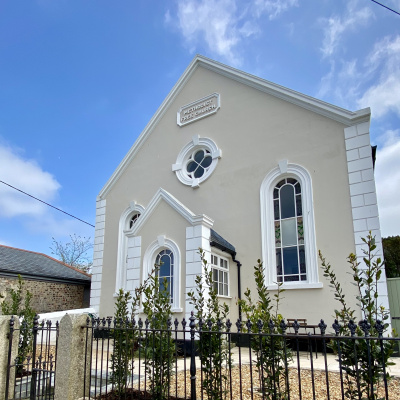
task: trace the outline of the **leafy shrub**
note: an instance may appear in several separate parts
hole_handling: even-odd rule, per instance
[[[28,355],[32,351],[33,333],[33,321],[36,314],[35,310],[31,306],[32,295],[28,290],[24,291],[24,283],[21,275],[18,275],[17,289],[9,289],[11,300],[4,300],[1,305],[2,313],[4,315],[13,315],[18,316],[21,321],[20,330],[20,335],[18,347],[18,353],[16,362],[17,366],[16,372],[20,375],[23,371],[23,363],[26,359]]]
[[[227,369],[231,362],[231,355],[229,349],[224,340],[223,335],[219,332],[225,327],[230,328],[230,321],[226,319],[229,313],[229,308],[227,304],[219,302],[217,292],[214,288],[211,269],[208,268],[208,264],[205,258],[205,253],[200,247],[199,252],[204,269],[203,275],[199,275],[195,277],[196,290],[187,293],[191,303],[194,307],[194,316],[199,322],[200,338],[198,348],[203,374],[203,378],[202,385],[209,399],[216,400],[222,400],[226,398],[227,394],[227,386],[228,382]]]
[[[362,239],[366,246],[363,259],[364,266],[360,268],[356,255],[350,254],[348,258],[353,280],[358,289],[357,299],[364,319],[356,323],[356,311],[347,306],[343,290],[331,266],[319,251],[319,255],[324,273],[334,290],[334,297],[341,305],[341,309],[335,311],[336,321],[333,325],[336,335],[353,336],[355,340],[343,340],[339,338],[331,343],[331,347],[340,357],[342,370],[345,375],[345,396],[349,399],[359,399],[378,400],[377,391],[385,371],[386,379],[390,378],[387,367],[393,364],[389,359],[394,350],[394,341],[370,340],[368,336],[375,336],[382,337],[383,333],[387,332],[389,326],[388,321],[389,313],[383,306],[379,305],[378,283],[382,273],[384,264],[381,258],[375,255],[376,246],[375,237],[369,232],[368,236]]]
[[[265,270],[261,261],[259,259],[254,267],[254,274],[257,291],[257,300],[253,300],[251,296],[251,291],[247,288],[244,294],[245,299],[239,300],[238,303],[247,320],[244,329],[245,332],[253,333],[250,344],[256,355],[258,373],[261,391],[266,398],[283,399],[287,398],[286,390],[288,382],[287,364],[287,360],[291,358],[291,350],[286,347],[286,340],[282,337],[272,335],[275,334],[282,334],[284,329],[284,322],[282,317],[278,312],[281,294],[284,290],[281,287],[282,283],[279,283],[277,292],[274,296],[274,305],[267,287],[265,284]]]

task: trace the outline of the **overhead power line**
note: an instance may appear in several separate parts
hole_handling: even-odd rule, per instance
[[[0,183],[2,183],[36,200],[63,213],[88,225],[92,227],[96,227],[95,226],[79,218],[60,209],[36,197],[17,188],[5,182],[0,180]]]
[[[400,12],[396,11],[397,10],[392,9],[389,7],[375,0],[370,0],[373,2],[385,8],[398,15],[400,15]]]

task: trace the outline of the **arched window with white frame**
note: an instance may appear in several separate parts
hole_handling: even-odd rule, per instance
[[[129,255],[129,248],[133,246],[134,238],[132,232],[139,217],[144,211],[144,207],[135,202],[131,202],[128,208],[121,214],[119,222],[118,243],[118,253],[116,277],[115,294],[117,294],[120,288],[127,290],[126,284],[127,282],[127,273],[128,263],[130,262]]]
[[[315,233],[312,188],[311,176],[305,168],[295,164],[291,164],[284,160],[266,176],[261,186],[260,194],[261,204],[261,219],[263,260],[266,271],[266,285],[271,289],[276,288],[277,284],[282,283],[284,288],[291,289],[316,288],[322,287],[318,277],[318,265]]]
[[[158,272],[160,280],[160,288],[162,288],[164,284],[164,278],[167,280],[168,290],[170,292],[172,312],[182,312],[180,299],[181,281],[181,253],[177,244],[172,240],[163,235],[158,236],[157,240],[151,243],[146,250],[143,259],[143,270],[142,283],[154,270],[154,266],[159,264]]]

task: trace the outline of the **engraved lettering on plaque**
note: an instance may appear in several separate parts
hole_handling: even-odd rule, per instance
[[[220,95],[217,93],[213,93],[213,94],[184,106],[180,108],[177,114],[177,123],[179,126],[183,126],[192,122],[194,122],[200,119],[216,113],[220,107]]]

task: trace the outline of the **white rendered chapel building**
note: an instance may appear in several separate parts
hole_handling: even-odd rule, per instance
[[[238,317],[237,299],[242,297],[246,288],[255,289],[253,267],[259,258],[263,261],[266,273],[266,284],[273,295],[279,281],[286,290],[279,310],[284,318],[305,318],[310,323],[318,323],[321,318],[330,321],[337,306],[331,288],[322,273],[318,256],[319,249],[331,264],[346,294],[348,304],[357,310],[356,287],[351,284],[347,256],[354,252],[361,260],[363,247],[362,237],[366,237],[369,231],[376,236],[379,252],[381,238],[374,177],[374,159],[369,136],[370,110],[349,111],[283,87],[203,57],[196,56],[171,91],[99,194],[97,201],[94,259],[91,293],[91,304],[101,316],[113,315],[116,294],[119,290],[132,291],[145,280],[156,262],[162,262],[160,276],[168,278],[172,309],[178,319],[189,316],[192,309],[186,294],[195,287],[195,277],[204,270],[197,249],[202,248],[213,271],[214,283],[220,299],[229,305],[232,320]],[[386,279],[383,275],[380,282],[380,302],[388,309]]]

